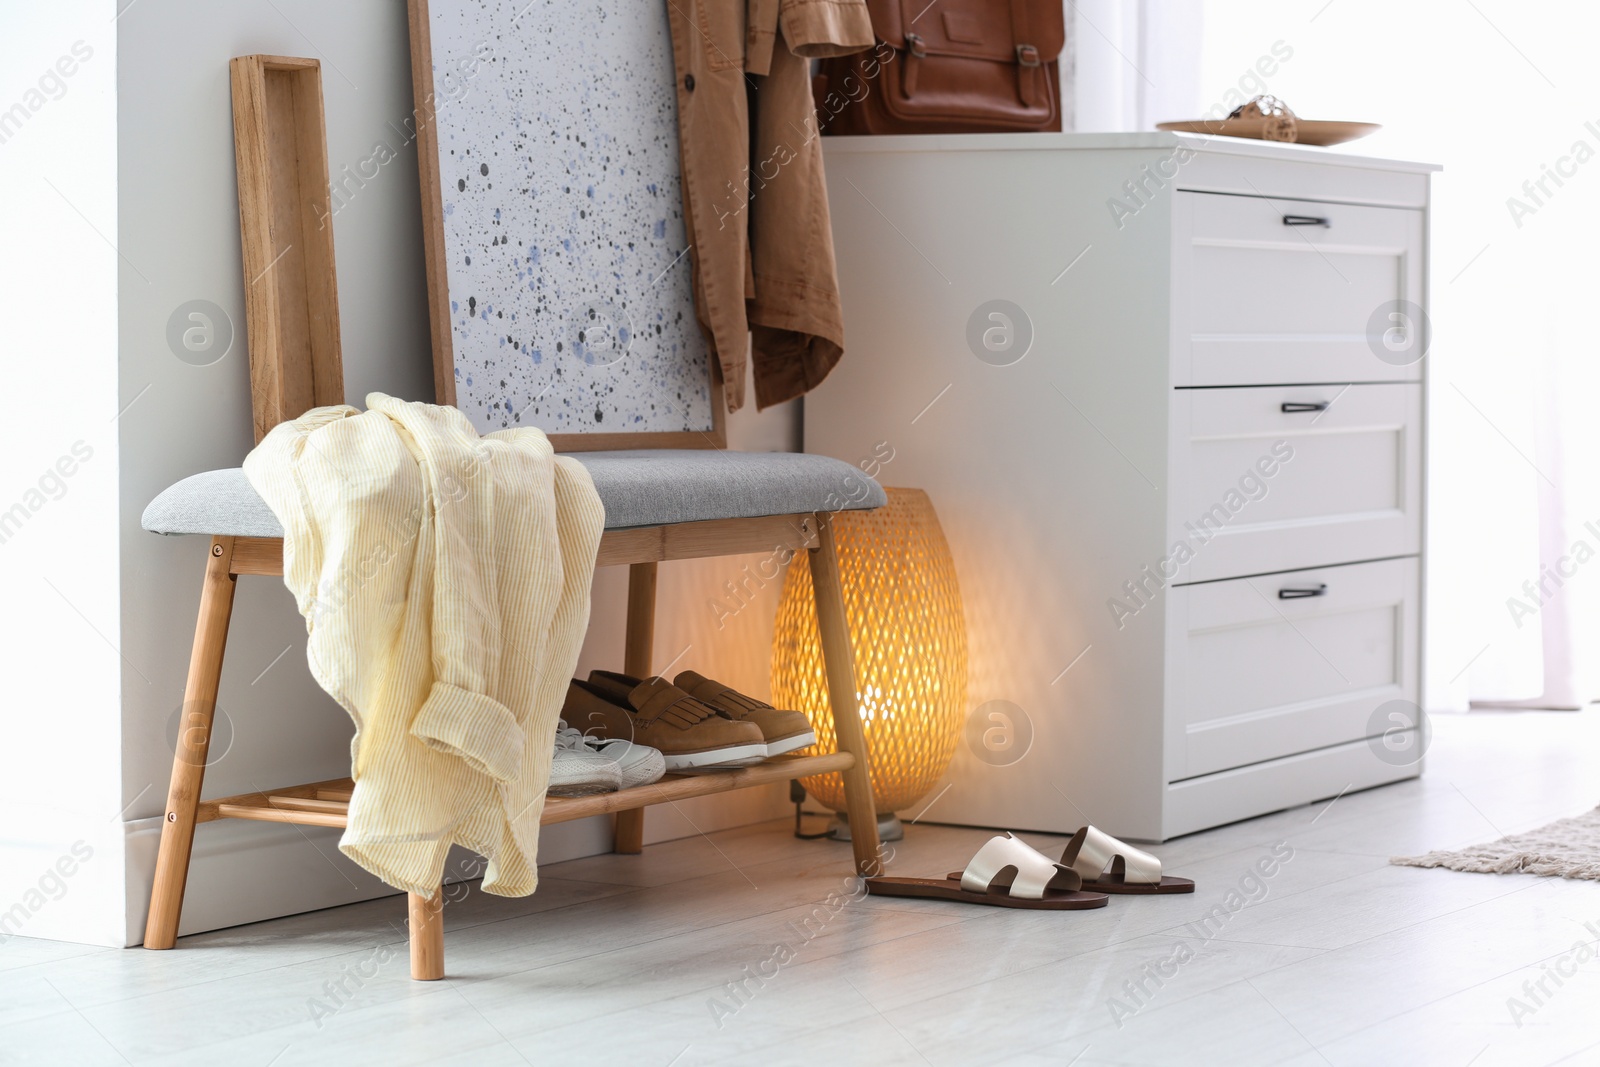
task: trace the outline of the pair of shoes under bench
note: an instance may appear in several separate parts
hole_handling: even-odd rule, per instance
[[[629,741],[660,750],[670,773],[752,765],[766,759],[767,749],[761,733],[755,725],[722,717],[712,708],[660,678],[649,679],[633,687],[614,687],[591,675],[591,681],[572,680],[563,712],[565,719],[592,737]]]
[[[553,796],[570,797],[591,795],[650,784],[660,779],[667,768],[661,751],[622,739],[588,736],[563,721],[558,722],[548,793]]]
[[[729,748],[728,757],[717,761],[714,766],[745,766],[816,744],[816,735],[806,717],[800,712],[777,709],[763,701],[740,694],[731,688],[692,671],[681,671],[670,684],[663,678],[640,679],[616,672],[597,670],[590,672],[587,688],[634,713],[636,723],[645,715],[645,710],[659,708],[698,709],[691,714],[702,715],[709,710],[712,716],[694,723],[688,734],[716,735]],[[736,732],[752,746],[759,740],[760,752],[741,758],[733,756],[733,745],[726,739]],[[672,751],[663,743],[670,769],[676,769]],[[659,740],[653,737],[638,739],[654,745]],[[684,739],[681,730],[675,740]]]
[[[641,679],[615,672],[597,670],[590,673],[588,683],[575,683],[568,696],[598,696],[630,715],[630,738],[663,748],[669,770],[747,766],[815,744],[817,738],[807,718],[800,712],[781,710],[692,671],[683,671],[670,683],[660,677]]]

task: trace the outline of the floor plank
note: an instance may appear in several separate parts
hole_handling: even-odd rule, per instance
[[[1391,867],[1390,855],[1464,846],[1584,811],[1600,798],[1600,712],[1578,713],[1482,713],[1438,718],[1423,778],[1290,809],[1156,846],[1170,870],[1198,881],[1193,896],[1114,899],[1107,909],[1063,915],[864,896],[850,877],[847,845],[794,840],[786,823],[767,823],[649,846],[642,856],[599,856],[546,867],[534,897],[508,901],[462,885],[446,911],[448,981],[416,984],[407,977],[400,897],[184,938],[175,952],[118,951],[16,938],[0,945],[0,1064],[473,1064],[855,1064],[1291,1064],[1531,1064],[1600,1062],[1592,1007],[1600,993],[1600,883]],[[937,875],[960,868],[991,831],[917,824],[893,848],[896,873]],[[1064,837],[1023,834],[1041,852],[1059,853]]]

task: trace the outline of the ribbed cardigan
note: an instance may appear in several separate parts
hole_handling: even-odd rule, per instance
[[[319,684],[349,713],[356,726],[351,752],[354,789],[340,851],[391,886],[430,897],[440,884],[448,848],[457,843],[488,857],[483,889],[515,897],[535,890],[538,829],[550,773],[555,726],[588,622],[590,585],[605,514],[589,475],[577,461],[554,455],[547,437],[537,429],[512,429],[480,437],[459,410],[372,394],[365,413],[349,406],[321,407],[273,429],[244,462],[245,474],[284,526],[284,579],[307,622],[309,667]]]

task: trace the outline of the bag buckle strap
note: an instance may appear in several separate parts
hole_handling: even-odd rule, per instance
[[[906,33],[905,38],[908,54],[902,70],[902,93],[908,100],[916,95],[918,75],[921,63],[916,61],[926,58],[928,54],[925,39],[914,33]]]
[[[1015,49],[1017,68],[1018,96],[1025,107],[1032,109],[1048,105],[1048,90],[1044,84],[1042,59],[1039,50],[1031,44],[1016,44]]]

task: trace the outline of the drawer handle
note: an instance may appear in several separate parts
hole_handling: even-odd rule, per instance
[[[1281,222],[1286,226],[1319,226],[1325,228],[1331,228],[1330,218],[1323,217],[1300,215],[1284,215]]]
[[[1314,587],[1293,587],[1281,588],[1278,592],[1278,598],[1283,600],[1312,598],[1326,595],[1328,587],[1325,582]]]
[[[1324,411],[1330,407],[1330,402],[1323,401],[1321,402],[1285,402],[1281,404],[1280,409],[1282,413],[1308,413]]]

